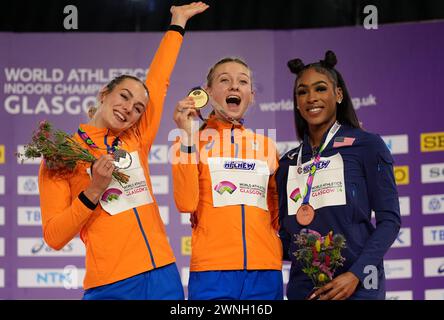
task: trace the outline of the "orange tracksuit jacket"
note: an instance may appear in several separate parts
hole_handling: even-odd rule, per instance
[[[84,289],[108,284],[175,262],[175,258],[168,241],[151,185],[148,163],[148,155],[158,130],[170,76],[172,72],[181,46],[183,37],[179,32],[170,30],[166,32],[154,57],[147,75],[146,85],[149,89],[149,102],[146,110],[139,123],[139,136],[129,129],[122,137],[123,147],[128,152],[137,151],[139,156],[145,177],[153,202],[112,216],[104,211],[99,204],[95,210],[88,209],[78,198],[79,193],[87,188],[90,182],[90,178],[86,171],[89,165],[79,164],[71,176],[64,179],[52,177],[42,162],[39,174],[39,186],[44,239],[49,246],[57,250],[61,249],[80,232],[80,236],[86,247],[86,273],[84,281]],[[107,141],[113,141],[115,137],[105,129],[100,129],[83,124],[81,126],[98,146],[106,150],[88,149],[97,157],[107,152],[104,142],[104,136],[109,133]],[[76,134],[75,139],[88,148],[81,138]]]
[[[222,121],[213,116],[208,120],[207,127],[199,133],[202,141],[196,142],[199,153],[188,153],[181,151],[179,142],[174,145],[177,158],[172,167],[175,203],[179,211],[185,213],[195,213],[197,217],[197,226],[192,229],[192,250],[190,271],[229,270],[282,270],[282,245],[276,233],[279,229],[278,210],[278,199],[274,175],[278,165],[275,145],[271,140],[264,136],[256,134],[240,125],[236,126]],[[212,183],[208,164],[206,160],[211,157],[218,157],[223,156],[237,158],[262,160],[268,164],[270,175],[268,185],[267,199],[268,211],[255,206],[242,204],[213,207],[212,188]],[[219,138],[201,138],[213,129],[219,133]]]

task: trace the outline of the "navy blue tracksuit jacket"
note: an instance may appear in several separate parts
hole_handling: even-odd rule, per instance
[[[324,236],[331,230],[334,234],[341,233],[346,239],[346,248],[341,252],[345,259],[344,266],[337,270],[334,276],[349,271],[355,274],[360,280],[358,287],[350,299],[385,299],[385,280],[383,264],[383,257],[396,238],[401,224],[398,195],[393,172],[393,159],[383,140],[377,135],[359,129],[343,125],[322,152],[321,157],[330,157],[339,152],[343,158],[344,166],[344,179],[346,195],[346,205],[328,206],[316,209],[315,217],[311,224],[305,227],[298,224],[294,215],[288,215],[287,204],[288,197],[286,188],[289,166],[296,166],[299,147],[290,151],[281,158],[276,176],[279,194],[279,207],[281,228],[280,235],[284,250],[284,259],[292,261],[289,282],[287,286],[287,299],[304,299],[314,287],[311,281],[301,270],[301,266],[293,254],[297,248],[294,237],[302,228],[308,228],[316,231]],[[369,265],[377,267],[378,273],[377,289],[366,289],[363,284],[368,272],[365,267]],[[303,140],[302,163],[309,161],[313,155],[307,134]],[[354,138],[354,144],[340,147],[333,147],[334,141],[342,137]],[[371,210],[375,210],[376,226],[371,223]]]

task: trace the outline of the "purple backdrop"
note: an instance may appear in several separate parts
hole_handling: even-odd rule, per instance
[[[277,129],[277,140],[281,152],[296,144],[292,107],[292,91],[294,76],[287,71],[286,62],[292,58],[299,57],[308,62],[320,59],[327,49],[334,50],[339,58],[338,68],[344,76],[360,119],[367,130],[381,134],[391,149],[397,165],[395,172],[399,183],[403,223],[399,237],[386,256],[387,291],[390,299],[444,299],[444,138],[443,111],[438,106],[444,68],[442,57],[444,43],[439,40],[444,32],[444,23],[422,23],[384,26],[370,31],[360,27],[296,31],[188,32],[172,78],[165,106],[165,112],[150,160],[154,187],[185,287],[188,278],[190,226],[177,214],[172,197],[171,169],[166,159],[166,151],[170,144],[168,134],[174,126],[171,109],[192,87],[203,84],[207,71],[218,59],[228,55],[244,57],[253,71],[256,90],[256,103],[248,112],[246,125],[254,129]],[[78,106],[92,101],[99,86],[108,80],[108,72],[117,69],[130,69],[139,76],[145,72],[162,36],[158,33],[83,34],[79,33],[47,34],[26,34],[0,33],[0,102],[0,298],[7,299],[79,299],[82,295],[82,289],[65,289],[63,285],[73,286],[76,276],[81,284],[84,250],[77,239],[60,252],[53,252],[41,242],[42,233],[40,225],[38,191],[35,184],[39,166],[35,164],[19,164],[14,155],[18,146],[27,143],[39,120],[46,119],[68,132],[74,132],[79,122],[86,122],[86,116]],[[56,91],[69,85],[84,85],[82,94],[66,94]],[[421,149],[422,133],[433,133],[424,137],[426,152]],[[68,265],[76,266],[78,270],[62,270]],[[288,265],[284,266],[284,279],[288,278]],[[408,169],[408,184],[404,179]],[[38,90],[48,89],[47,94]]]

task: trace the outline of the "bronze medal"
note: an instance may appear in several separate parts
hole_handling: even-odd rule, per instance
[[[298,210],[297,211],[296,216],[296,220],[300,225],[305,226],[309,225],[313,220],[315,215],[315,212],[312,206],[308,204],[302,204]]]
[[[195,87],[197,88],[194,88],[189,92],[188,97],[194,98],[193,99],[195,103],[195,108],[197,109],[201,109],[206,106],[209,100],[209,97],[206,91],[203,89],[199,87]]]

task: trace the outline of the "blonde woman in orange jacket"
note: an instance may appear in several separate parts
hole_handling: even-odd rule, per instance
[[[134,77],[126,75],[120,76],[110,82],[99,94],[98,108],[90,122],[80,125],[75,139],[98,158],[91,169],[85,165],[78,165],[71,176],[63,178],[53,176],[43,162],[40,168],[39,181],[44,237],[49,246],[57,250],[62,248],[79,233],[86,247],[86,273],[84,281],[84,299],[183,299],[183,290],[174,255],[168,241],[151,185],[148,163],[148,154],[158,129],[170,76],[172,72],[181,46],[185,25],[189,18],[206,10],[208,6],[200,1],[187,5],[171,8],[172,18],[170,27],[162,40],[150,67],[145,83]],[[112,179],[112,173],[116,166],[131,178],[127,184],[121,185]]]
[[[277,156],[274,142],[262,135],[254,133],[243,126],[243,116],[254,100],[251,71],[243,60],[236,58],[224,58],[215,64],[209,71],[206,88],[214,110],[196,136],[192,136],[192,121],[197,115],[194,100],[188,97],[178,103],[175,110],[174,119],[182,134],[179,142],[175,144],[177,157],[173,166],[174,197],[178,211],[191,213],[192,227],[192,251],[188,295],[189,300],[218,299],[282,299],[282,246],[277,234],[279,229],[277,196],[274,174],[277,168]]]

